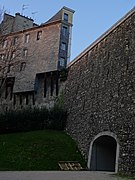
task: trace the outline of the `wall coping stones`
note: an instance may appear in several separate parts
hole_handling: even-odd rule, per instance
[[[69,67],[70,67],[74,64],[84,56],[95,46],[105,38],[120,25],[125,21],[133,14],[135,13],[135,5],[130,11],[119,20],[111,27],[104,33],[98,38],[89,46],[81,53],[66,66]]]

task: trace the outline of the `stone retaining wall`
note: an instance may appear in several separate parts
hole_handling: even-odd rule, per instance
[[[103,38],[85,53],[76,59],[69,67],[68,79],[67,79],[65,91],[65,106],[68,111],[67,132],[76,140],[81,151],[87,160],[88,159],[90,144],[94,137],[98,134],[106,131],[114,133],[117,137],[120,146],[120,150],[118,162],[118,172],[135,173],[135,13],[132,14]]]

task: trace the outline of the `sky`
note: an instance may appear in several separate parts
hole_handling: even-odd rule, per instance
[[[64,6],[68,7],[74,10],[75,10],[73,21],[72,39],[71,54],[71,60],[72,60],[77,56],[86,48],[115,23],[121,18],[129,11],[135,6],[135,0],[77,0],[23,0],[0,0],[0,8],[4,7],[5,10],[12,15],[13,15],[17,12],[23,13],[23,15],[30,17],[34,19],[36,23],[40,24],[45,22],[49,19],[56,13]],[[22,12],[22,8],[24,4],[25,9]]]

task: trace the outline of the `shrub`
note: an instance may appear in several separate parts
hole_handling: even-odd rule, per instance
[[[0,134],[6,133],[19,132],[35,130],[49,129],[58,130],[62,130],[65,128],[66,120],[66,112],[61,108],[57,106],[52,107],[54,108],[49,109],[49,110],[44,107],[45,108],[31,108],[15,111],[9,111],[5,112],[2,114],[0,114]]]
[[[59,107],[58,106],[54,106],[51,110],[50,108],[49,115],[49,127],[47,128],[52,129],[63,130],[65,127],[66,123],[67,115],[66,111],[65,111]]]

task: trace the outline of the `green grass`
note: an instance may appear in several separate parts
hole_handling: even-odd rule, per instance
[[[133,175],[134,176],[130,176],[118,173],[118,174],[114,176],[118,178],[119,177],[123,179],[124,180],[135,180],[135,176]]]
[[[53,131],[45,130],[43,131],[37,131],[22,133],[11,134],[5,135],[0,135],[0,170],[54,170],[60,170],[58,164],[59,161],[79,161],[82,166],[85,167],[85,162],[82,157],[75,143],[68,135],[63,132],[57,131]]]

